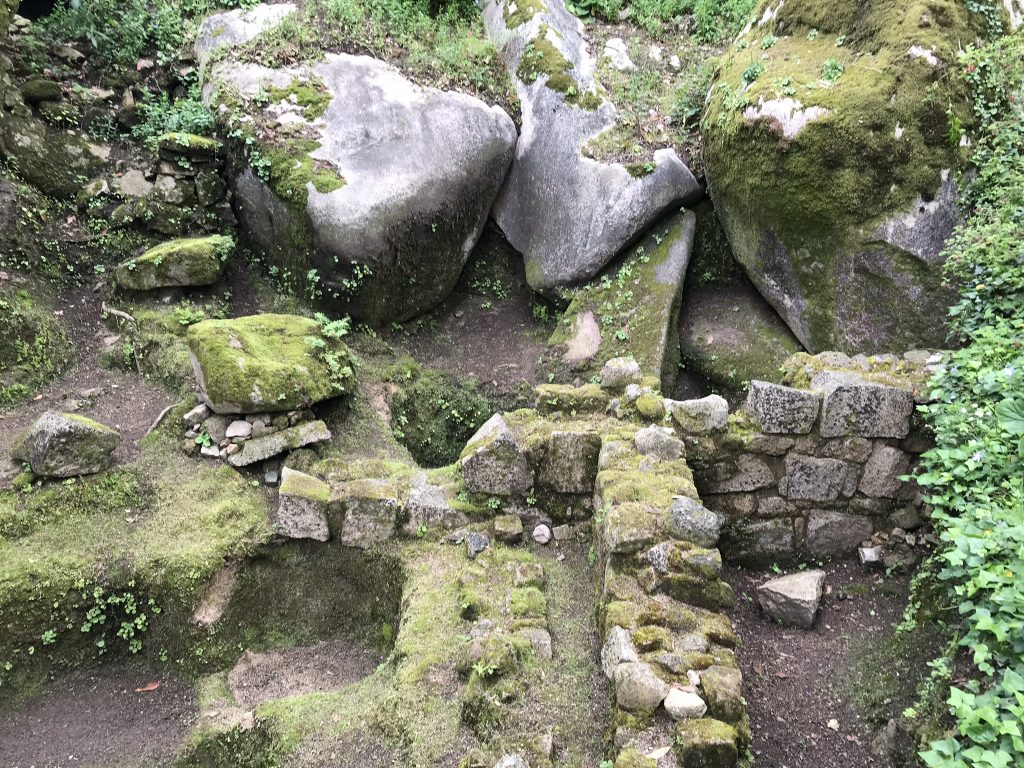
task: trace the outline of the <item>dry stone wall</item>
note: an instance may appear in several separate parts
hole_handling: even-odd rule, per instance
[[[918,515],[924,502],[915,483],[910,478],[919,456],[931,444],[915,414],[915,404],[924,398],[923,388],[929,366],[927,353],[913,352],[901,357],[850,358],[836,353],[794,356],[786,363],[784,383],[752,382],[744,406],[729,416],[723,429],[699,435],[691,431],[690,440],[697,487],[708,507],[726,516],[722,548],[728,559],[747,561],[810,559],[850,554],[876,530],[892,527],[908,515]]]

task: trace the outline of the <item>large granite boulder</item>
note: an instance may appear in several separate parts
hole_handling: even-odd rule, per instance
[[[734,252],[755,284],[806,348],[868,352],[941,345],[946,331],[940,321],[952,295],[942,284],[942,249],[957,220],[956,178],[962,152],[950,138],[948,110],[967,122],[964,86],[951,73],[960,46],[979,37],[980,14],[972,16],[960,0],[940,0],[926,5],[889,0],[823,2],[819,0],[759,0],[748,25],[725,57],[704,120],[705,155],[711,192]]]
[[[112,453],[120,441],[120,436],[114,429],[81,415],[48,411],[36,420],[16,441],[11,452],[11,458],[28,464],[34,474],[43,477],[67,478],[98,473],[110,466]]]
[[[259,4],[251,8],[239,8],[210,16],[203,20],[196,34],[194,49],[198,61],[205,62],[216,52],[241,45],[253,39],[265,31],[277,26],[296,11],[296,6],[292,3]]]
[[[414,85],[389,64],[366,56],[329,54],[320,62],[277,69],[227,59],[211,66],[204,93],[233,142],[237,172],[232,175],[237,218],[250,239],[278,269],[305,283],[306,290],[338,310],[374,324],[405,320],[429,309],[448,296],[483,228],[493,200],[511,161],[517,130],[506,112],[466,95]]]
[[[292,315],[263,314],[223,320],[205,320],[189,327],[187,338],[194,370],[202,398],[214,412],[223,414],[260,413],[292,410],[350,392],[354,380],[347,348],[339,339],[323,334],[321,324],[315,320]]]
[[[617,162],[584,156],[583,149],[591,140],[618,127],[617,111],[596,77],[596,61],[588,47],[582,22],[566,10],[562,0],[489,0],[483,5],[484,23],[490,37],[503,53],[522,107],[522,132],[508,178],[494,206],[493,216],[508,240],[525,258],[527,280],[533,289],[552,295],[558,288],[586,282],[665,212],[696,201],[703,195],[700,185],[672,148],[656,149],[650,162],[629,167]]]

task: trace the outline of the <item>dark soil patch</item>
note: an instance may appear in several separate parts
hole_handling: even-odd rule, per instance
[[[426,368],[434,368],[460,378],[474,376],[490,394],[514,398],[522,389],[536,384],[537,367],[552,327],[535,318],[533,309],[535,297],[526,280],[522,257],[512,249],[498,229],[489,223],[451,295],[432,312],[406,324],[401,330],[387,333],[386,340],[404,350]]]
[[[826,593],[815,628],[806,631],[781,626],[764,618],[756,602],[755,587],[774,577],[775,573],[728,569],[725,576],[740,598],[732,617],[742,643],[739,657],[753,735],[753,750],[758,768],[848,768],[852,766],[884,766],[885,762],[870,751],[875,728],[859,716],[852,704],[849,682],[860,655],[867,649],[881,645],[901,619],[909,588],[906,577],[882,578],[880,574],[867,572],[856,562],[844,562],[827,565]],[[894,665],[916,663],[907,659],[888,659]]]
[[[247,710],[267,701],[308,693],[336,690],[371,673],[384,658],[381,654],[348,640],[335,640],[314,645],[261,653],[247,652],[228,675],[229,686],[237,702]]]
[[[139,442],[161,411],[176,400],[174,396],[136,373],[106,369],[99,363],[99,355],[104,349],[104,339],[114,335],[102,321],[102,296],[86,288],[68,289],[57,299],[55,311],[70,336],[76,356],[75,364],[62,376],[41,389],[29,400],[0,415],[0,484],[18,469],[9,465],[8,459],[10,448],[18,434],[44,412],[51,409],[73,411],[111,426],[121,433],[122,440],[114,455],[118,462],[128,463],[137,455]]]
[[[88,672],[76,673],[55,681],[48,689],[15,712],[0,712],[0,749],[4,768],[64,768],[113,768],[145,766],[167,766],[186,737],[196,717],[197,707],[192,684],[165,672],[127,664],[110,664]],[[146,692],[136,691],[159,682],[159,688]]]

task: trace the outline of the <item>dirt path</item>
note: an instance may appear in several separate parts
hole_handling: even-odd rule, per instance
[[[124,663],[112,663],[93,670],[75,673],[55,680],[42,694],[21,706],[17,712],[0,712],[0,764],[5,768],[150,768],[170,765],[173,756],[184,741],[196,717],[197,707],[192,684],[167,673]],[[154,691],[138,691],[154,683],[160,683]]]
[[[901,620],[907,592],[906,579],[888,578],[883,585],[879,573],[868,573],[856,562],[842,562],[826,566],[826,593],[816,626],[808,631],[784,627],[764,618],[756,602],[755,587],[777,575],[771,572],[728,570],[725,577],[739,595],[738,608],[731,614],[742,642],[739,657],[753,735],[753,749],[758,768],[848,768],[852,766],[882,766],[885,762],[871,753],[872,729],[852,708],[844,682],[857,651],[877,644],[891,633],[893,625]]]
[[[513,250],[493,226],[489,224],[451,295],[432,312],[405,325],[401,331],[391,331],[384,334],[388,341],[406,350],[423,365],[464,377],[472,376],[501,393],[512,393],[524,382],[532,386],[536,384],[537,366],[552,328],[537,320],[533,314],[534,295],[526,282],[522,257]]]
[[[140,374],[104,368],[98,359],[104,348],[103,338],[113,334],[102,321],[102,301],[99,295],[86,288],[68,289],[59,296],[55,304],[75,350],[75,363],[64,375],[42,388],[27,401],[0,415],[0,486],[20,469],[8,460],[10,448],[19,433],[46,410],[53,409],[77,412],[117,429],[122,435],[121,443],[115,453],[116,460],[123,463],[131,461],[138,454],[138,443],[163,409],[176,401],[175,397],[159,386],[149,383]]]

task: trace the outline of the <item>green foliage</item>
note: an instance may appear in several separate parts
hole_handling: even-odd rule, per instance
[[[969,48],[960,59],[973,94],[975,114],[982,128],[973,157],[978,173],[964,199],[968,216],[947,245],[947,277],[959,287],[960,299],[951,311],[953,333],[964,348],[949,354],[931,382],[934,403],[922,408],[935,431],[936,447],[924,456],[924,474],[917,479],[926,489],[941,539],[938,574],[958,604],[963,623],[960,646],[968,650],[971,673],[968,680],[951,688],[947,704],[956,722],[956,731],[921,754],[926,765],[938,768],[1024,765],[1024,573],[1024,402],[1019,393],[1024,390],[1024,203],[1024,107],[1018,95],[1024,82],[1024,38],[1011,35],[981,48]]]
[[[566,4],[571,12],[584,19],[593,17],[616,22],[624,6],[628,6],[631,20],[652,34],[662,32],[664,25],[688,17],[692,18],[694,34],[699,41],[706,43],[722,43],[738,32],[756,3],[756,0],[636,0],[626,3],[621,0],[572,0]]]
[[[186,97],[171,101],[166,93],[149,94],[138,104],[141,120],[132,130],[133,135],[148,144],[152,150],[156,148],[156,139],[166,133],[179,133],[212,136],[214,129],[214,116],[202,102],[198,86],[193,86]]]
[[[11,292],[0,290],[0,411],[25,399],[38,387],[52,379],[65,369],[72,357],[71,345],[66,334],[45,306],[38,306],[26,290]]]
[[[391,403],[393,431],[396,437],[421,465],[429,467],[443,466],[458,458],[466,443],[480,425],[498,409],[496,404],[483,394],[476,380],[459,381],[439,372],[421,369],[412,364],[393,371],[389,379],[399,387]]]

